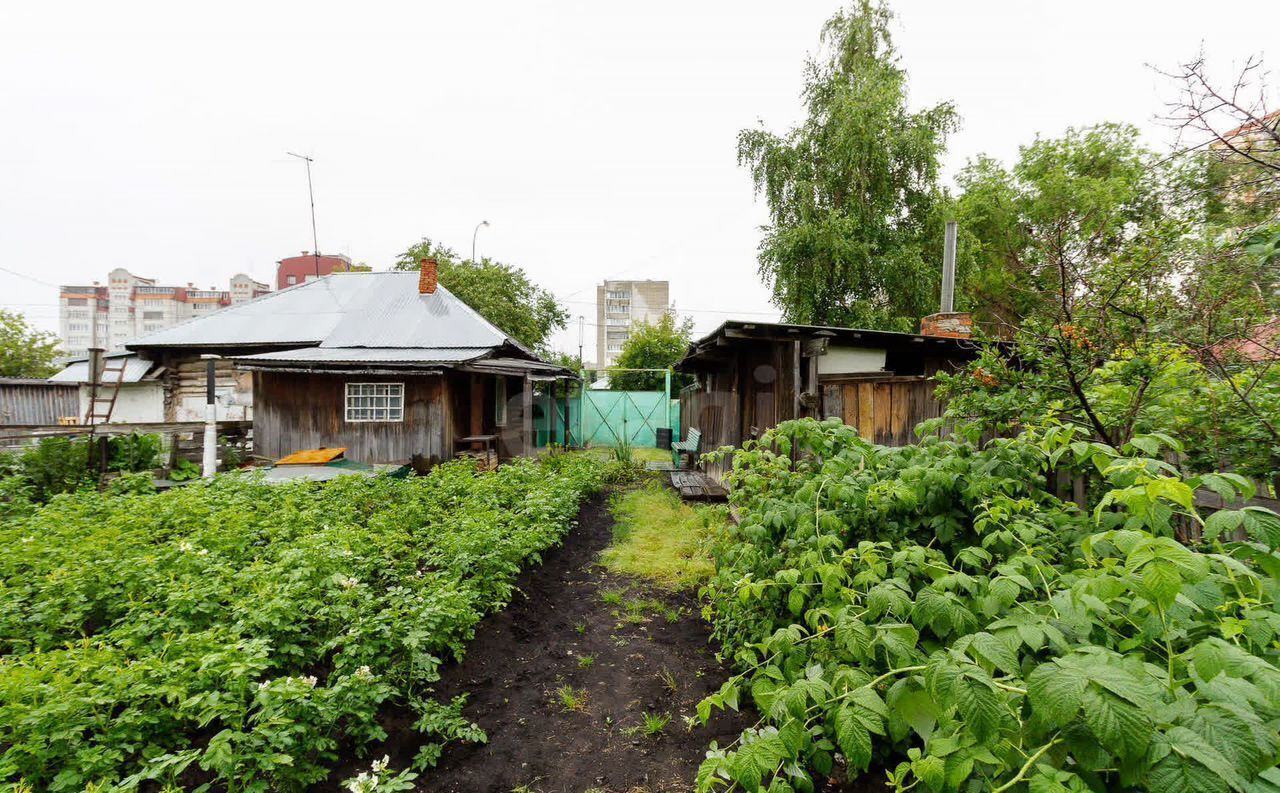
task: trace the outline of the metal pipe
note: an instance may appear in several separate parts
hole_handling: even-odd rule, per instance
[[[289,152],[285,152],[289,155],[304,161],[306,166],[311,216],[311,222],[313,230],[313,255],[315,275],[318,279],[321,275],[320,268],[317,231],[315,214],[314,197],[310,166],[313,161],[312,157]]]
[[[216,362],[221,356],[210,354],[204,354],[200,357],[206,361],[206,413],[203,440],[202,475],[205,479],[213,477],[217,471],[217,433],[215,392],[216,376]]]
[[[941,292],[941,313],[954,313],[954,291],[957,236],[957,221],[946,221],[945,234],[943,273]]]

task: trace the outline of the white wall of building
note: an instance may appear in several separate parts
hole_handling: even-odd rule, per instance
[[[164,397],[162,384],[158,381],[146,381],[121,385],[112,412],[111,423],[156,423],[164,421]],[[87,414],[90,388],[86,384],[79,387],[80,413],[81,421]]]

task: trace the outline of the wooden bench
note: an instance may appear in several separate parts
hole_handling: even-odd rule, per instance
[[[671,447],[673,459],[673,465],[677,468],[682,468],[682,454],[688,454],[696,457],[700,450],[701,440],[701,433],[699,429],[695,428],[690,428],[687,433],[685,441],[677,441],[672,443]]]

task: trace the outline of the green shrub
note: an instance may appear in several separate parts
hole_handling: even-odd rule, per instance
[[[1120,450],[1085,440],[1075,428],[1053,426],[979,448],[965,441],[929,439],[917,447],[887,448],[871,445],[838,421],[787,421],[735,453],[728,481],[742,523],[726,528],[714,550],[717,572],[705,589],[715,633],[741,671],[697,707],[700,718],[750,698],[763,720],[730,747],[713,746],[698,774],[697,789],[808,790],[842,758],[851,775],[881,764],[898,791],[1247,791],[1280,786],[1280,667],[1280,515],[1258,508],[1218,511],[1204,523],[1204,545],[1190,549],[1172,538],[1178,522],[1199,523],[1192,494],[1203,485],[1229,498],[1253,495],[1250,482],[1232,473],[1183,479],[1160,457],[1177,446],[1168,436],[1137,435]],[[1048,469],[1095,470],[1107,487],[1089,514],[1043,490]],[[1247,543],[1224,543],[1222,537],[1237,528],[1247,532]]]
[[[42,502],[57,494],[73,492],[87,481],[88,443],[63,437],[46,437],[22,453],[20,460],[21,476],[32,486],[34,500]]]
[[[112,436],[110,440],[108,470],[124,472],[139,472],[154,469],[158,464],[163,444],[161,436],[157,434],[144,434],[132,433],[128,435]]]

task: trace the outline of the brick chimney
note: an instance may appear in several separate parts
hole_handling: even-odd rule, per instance
[[[972,336],[973,322],[972,314],[965,312],[941,312],[923,317],[921,321],[920,331],[922,335],[967,339]]]
[[[438,284],[438,264],[436,259],[432,258],[422,258],[420,264],[420,271],[419,290],[420,294],[435,294]]]

